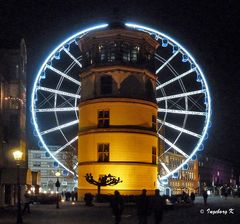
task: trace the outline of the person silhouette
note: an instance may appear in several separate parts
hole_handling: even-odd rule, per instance
[[[111,201],[111,206],[113,214],[115,217],[115,224],[119,224],[121,222],[121,218],[124,208],[124,202],[122,197],[119,192],[119,191],[116,190],[114,193],[114,195]]]
[[[203,193],[204,205],[208,204],[207,203],[207,201],[208,195],[206,190],[204,190]]]
[[[194,204],[195,198],[195,193],[193,192],[191,192],[190,196],[192,204],[193,202]]]
[[[166,202],[165,204],[165,200],[164,198],[160,196],[160,192],[159,189],[156,189],[155,192],[155,194],[152,200],[152,204],[151,207],[153,211],[154,215],[155,224],[159,224],[162,221],[163,213],[165,206]]]
[[[150,206],[149,199],[146,194],[148,190],[144,189],[143,188],[142,193],[137,199],[137,212],[139,223],[140,224],[147,224],[148,218],[149,213],[150,215]]]

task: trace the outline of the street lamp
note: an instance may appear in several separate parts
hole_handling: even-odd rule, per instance
[[[17,193],[18,206],[17,213],[17,224],[21,224],[22,222],[21,204],[20,202],[21,200],[21,193],[20,176],[20,163],[22,159],[23,153],[23,152],[19,150],[15,150],[13,153],[14,160],[16,161],[17,169],[17,190],[18,188]]]
[[[57,188],[57,192],[56,195],[57,193],[56,197],[57,195],[56,199],[57,197],[56,208],[59,209],[59,201],[58,192],[60,185],[60,183],[58,177],[61,175],[59,171],[58,170],[55,174],[56,178],[57,176],[57,180],[55,184],[55,185]]]

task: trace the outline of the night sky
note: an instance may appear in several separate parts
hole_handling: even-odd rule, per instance
[[[205,153],[214,156],[239,163],[240,156],[239,141],[240,137],[239,133],[240,125],[239,119],[240,109],[240,87],[240,53],[240,17],[239,13],[240,9],[234,1],[226,0],[222,1],[212,0],[205,0],[197,1],[187,0],[183,1],[179,0],[166,1],[156,0],[149,1],[121,0],[116,1],[112,0],[65,1],[61,0],[57,1],[22,1],[0,0],[0,48],[13,48],[19,45],[21,37],[25,38],[28,52],[28,60],[29,94],[33,80],[40,66],[43,61],[54,47],[69,36],[77,31],[95,24],[105,22],[109,23],[112,19],[113,9],[119,7],[119,16],[124,21],[134,22],[155,28],[169,35],[175,39],[188,49],[201,67],[207,78],[213,102],[212,126],[209,132],[209,138],[206,142],[205,147]]]

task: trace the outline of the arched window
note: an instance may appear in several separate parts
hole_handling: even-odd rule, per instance
[[[145,91],[147,99],[154,99],[154,92],[152,82],[148,79],[145,85]]]
[[[120,90],[120,94],[122,97],[139,98],[141,99],[144,95],[143,87],[139,80],[133,75],[131,75],[127,77],[121,84]]]
[[[111,76],[107,75],[103,75],[105,76],[102,76],[100,80],[101,86],[101,94],[105,95],[109,94],[112,94],[112,85],[113,81]]]

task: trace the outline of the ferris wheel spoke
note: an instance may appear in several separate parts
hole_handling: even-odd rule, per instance
[[[57,94],[71,97],[80,99],[80,96],[76,94],[70,93],[63,91],[58,90],[45,87],[42,87],[40,86],[36,88],[39,90],[40,90],[53,93]]]
[[[187,96],[195,95],[204,93],[207,91],[204,89],[200,90],[194,91],[178,94],[174,95],[171,95],[163,97],[156,98],[157,102],[158,102],[171,99],[179,98]]]
[[[158,135],[162,140],[176,151],[181,154],[185,157],[188,158],[189,156],[183,151],[178,147],[171,142],[160,134],[158,132]]]
[[[74,100],[78,98],[73,99],[75,98],[69,98],[68,100],[63,97],[62,97],[65,101],[59,105],[57,106],[60,107],[70,107],[68,106],[73,107],[77,107],[72,103],[70,102]]]
[[[158,112],[169,113],[182,114],[197,115],[201,116],[205,116],[208,114],[205,112],[194,111],[180,110],[166,109],[162,109],[160,108],[159,107]]]
[[[199,101],[201,97],[200,97],[196,100],[195,100],[190,97],[188,98],[190,101],[191,102],[200,110],[203,110],[203,107],[198,103],[198,99]]]
[[[170,63],[170,62],[179,52],[179,50],[177,50],[169,59],[165,61],[165,63],[160,66],[156,71],[156,75],[157,74],[169,63]]]
[[[63,112],[70,111],[74,111],[78,110],[78,107],[65,107],[61,108],[57,107],[59,108],[49,108],[39,109],[35,109],[35,112]]]
[[[192,68],[192,69],[189,70],[170,80],[156,87],[156,90],[158,90],[164,87],[165,86],[166,86],[182,78],[191,73],[195,71],[196,70]]]
[[[174,107],[178,108],[180,110],[185,110],[182,106],[177,103],[182,99],[180,98],[176,101],[178,102],[175,102],[171,100],[168,101],[171,103],[171,104],[172,105],[167,108],[170,109]]]
[[[78,85],[81,85],[81,83],[75,79],[71,77],[63,72],[62,72],[59,70],[50,65],[46,65],[46,69],[47,68],[60,75],[69,80]]]
[[[201,138],[202,136],[196,133],[180,127],[167,122],[165,122],[159,119],[157,119],[158,122],[166,126],[174,129],[179,131],[190,135],[198,138]]]
[[[77,160],[73,168],[75,171],[77,169],[79,164],[78,165],[78,161]]]
[[[38,105],[39,108],[47,104],[48,103],[51,107],[52,105],[50,100],[53,98],[54,94],[51,94],[47,96],[44,95],[44,92],[40,92],[40,94],[43,98],[43,99]]]
[[[160,163],[161,165],[167,173],[168,175],[170,172],[170,171],[166,165],[165,163],[160,160]]]
[[[76,141],[77,141],[78,137],[77,135],[76,137],[75,137],[64,145],[54,152],[53,154],[56,155],[66,148],[66,147],[70,145]]]
[[[76,124],[78,124],[79,120],[75,120],[70,122],[69,122],[59,126],[46,130],[42,132],[39,133],[42,135],[43,135],[51,133],[56,131],[59,130],[63,129],[67,127],[72,126]]]
[[[65,54],[69,54],[67,55],[72,59],[73,59],[74,62],[81,68],[82,68],[82,65],[70,52],[65,48],[62,49],[67,53]]]

